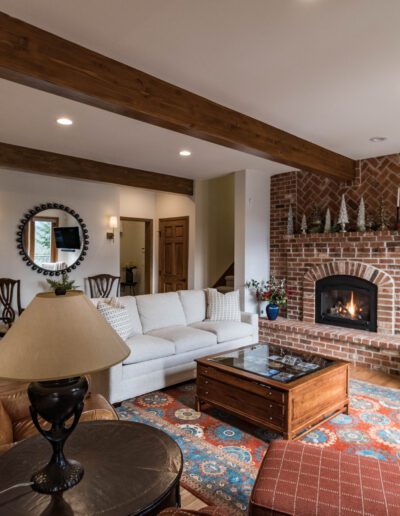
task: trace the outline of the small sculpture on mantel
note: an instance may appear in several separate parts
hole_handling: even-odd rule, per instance
[[[306,216],[304,213],[302,217],[301,228],[302,234],[304,234],[304,236],[307,232],[307,221]]]
[[[288,212],[287,229],[287,234],[289,235],[293,235],[294,233],[294,220],[292,204],[291,205],[290,203]]]
[[[331,217],[330,208],[328,207],[326,211],[324,233],[330,233],[332,229],[331,226]]]
[[[384,202],[383,196],[380,197],[379,216],[379,230],[385,230],[388,228],[385,201]]]
[[[367,231],[373,231],[375,223],[374,219],[370,214],[368,217],[367,215],[366,226]]]
[[[365,204],[364,199],[362,195],[360,202],[358,211],[357,224],[357,230],[361,232],[365,232],[366,230]]]
[[[349,222],[349,219],[346,204],[345,197],[343,193],[342,197],[339,215],[338,222],[338,223],[341,227],[341,232],[344,233],[346,232],[346,224],[350,223]]]
[[[313,209],[312,215],[311,217],[310,232],[314,233],[318,233],[321,231],[322,227],[322,220],[320,208],[319,209],[318,205],[314,204]]]

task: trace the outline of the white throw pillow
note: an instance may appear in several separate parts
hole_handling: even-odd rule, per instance
[[[99,301],[97,305],[98,311],[124,341],[133,333],[133,328],[131,319],[127,308],[115,298],[113,298],[108,301]]]
[[[212,321],[241,321],[239,290],[223,294],[214,289],[207,289],[207,299],[208,303],[207,310],[207,318]]]

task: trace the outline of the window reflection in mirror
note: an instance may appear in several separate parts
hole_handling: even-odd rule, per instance
[[[64,270],[74,264],[79,257],[82,247],[82,231],[76,219],[71,215],[63,210],[55,209],[48,209],[40,212],[30,220],[24,229],[23,239],[26,252],[34,263],[38,266],[49,271],[59,271]]]

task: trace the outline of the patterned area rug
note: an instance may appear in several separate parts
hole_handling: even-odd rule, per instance
[[[190,382],[179,386],[147,394],[124,402],[118,409],[120,419],[142,422],[159,428],[171,436],[181,447],[184,458],[183,486],[207,503],[226,507],[233,516],[246,514],[249,498],[260,463],[271,439],[281,438],[276,434],[256,427],[217,409],[209,409],[204,413],[196,412],[194,408],[195,382]],[[351,385],[351,409],[349,415],[340,415],[304,437],[303,441],[313,446],[334,448],[348,454],[357,454],[387,461],[400,460],[400,390],[380,387],[364,382],[352,380]]]

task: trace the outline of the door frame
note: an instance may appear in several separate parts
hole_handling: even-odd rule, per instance
[[[153,236],[154,232],[153,228],[154,226],[153,219],[120,216],[120,221],[124,221],[145,222],[145,293],[152,294],[153,278]]]
[[[161,267],[162,265],[161,261],[162,259],[162,253],[160,252],[161,246],[161,239],[160,222],[164,221],[183,220],[183,219],[187,220],[187,268],[186,272],[187,282],[187,287],[189,287],[189,255],[190,247],[189,243],[190,239],[190,216],[176,216],[172,217],[160,218],[158,220],[158,232],[159,236],[158,249],[158,292],[160,292]]]

